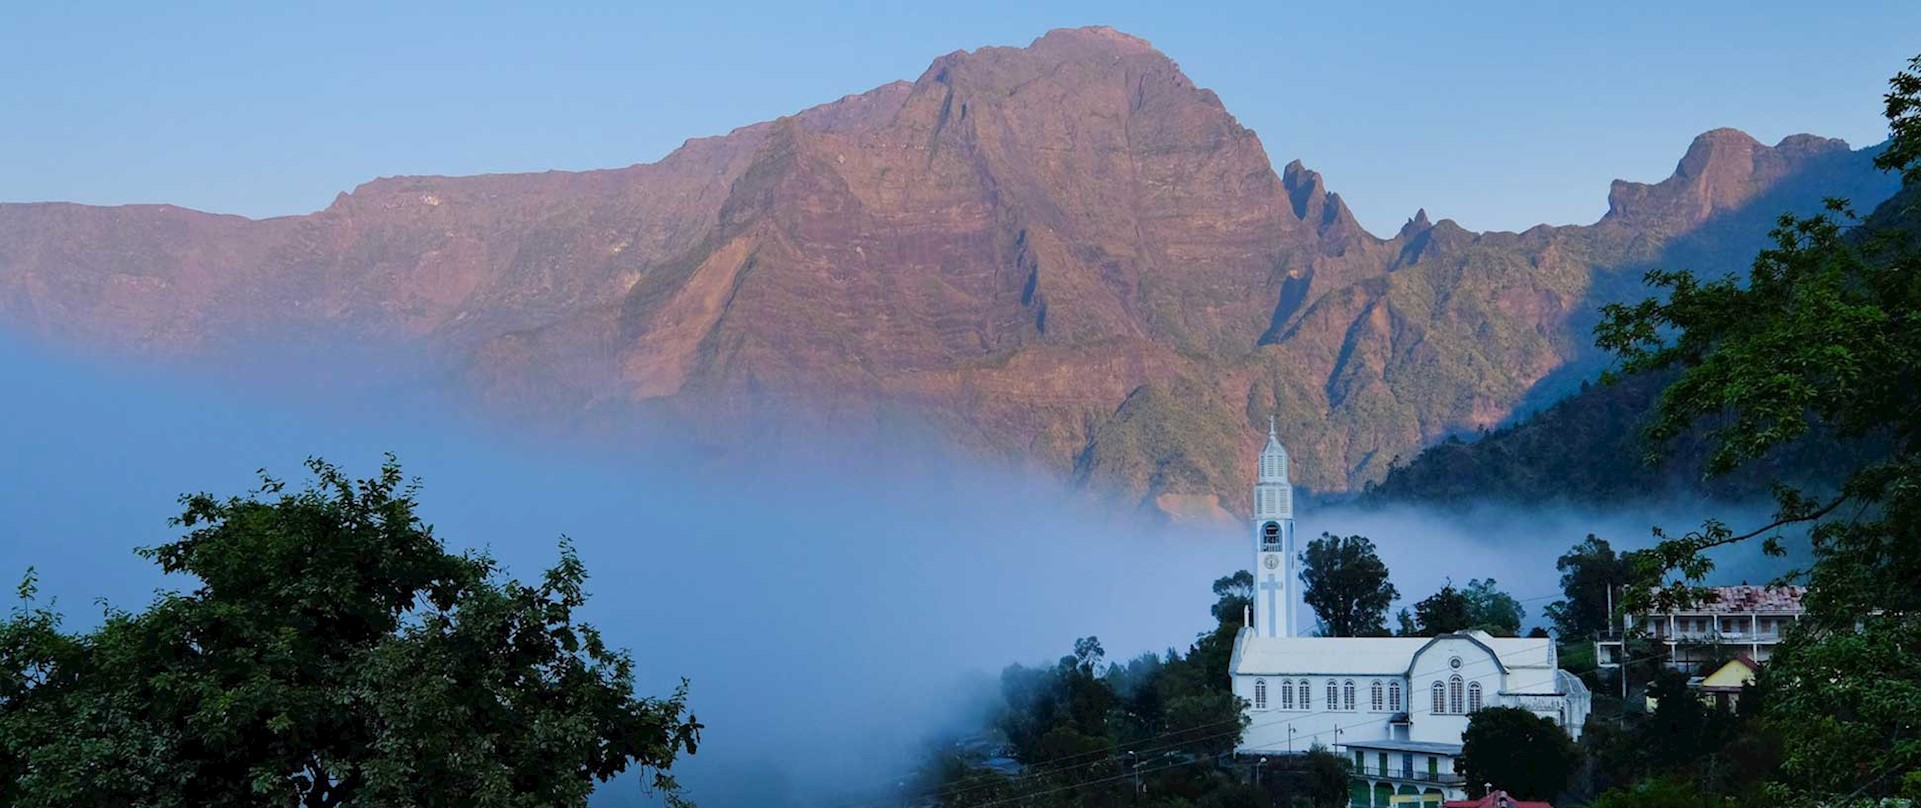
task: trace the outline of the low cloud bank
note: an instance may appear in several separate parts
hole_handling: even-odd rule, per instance
[[[1238,526],[1151,526],[1130,510],[1107,507],[1044,477],[982,466],[911,438],[886,451],[847,451],[828,437],[715,456],[664,438],[622,443],[619,450],[509,437],[501,425],[460,415],[432,382],[353,386],[277,380],[268,392],[235,385],[236,376],[110,365],[0,341],[0,376],[13,380],[10,416],[0,420],[1,576],[19,577],[31,565],[75,625],[98,619],[94,599],[137,608],[168,582],[131,550],[171,540],[179,493],[241,493],[256,484],[255,469],[299,480],[303,458],[316,454],[365,475],[391,450],[423,482],[422,513],[451,546],[489,548],[520,578],[532,577],[553,560],[560,536],[572,537],[591,574],[588,616],[637,658],[643,690],[662,694],[687,677],[694,711],[707,726],[701,751],[676,770],[704,806],[831,805],[884,795],[918,762],[927,738],[965,722],[1003,664],[1048,662],[1069,651],[1076,636],[1099,635],[1113,660],[1185,646],[1208,624],[1209,583],[1247,563],[1250,540]],[[1553,559],[1591,531],[1629,547],[1644,544],[1648,526],[1695,524],[1704,513],[1679,504],[1630,514],[1474,509],[1463,514],[1335,508],[1303,512],[1299,535],[1364,533],[1375,540],[1407,602],[1468,578],[1493,577],[1525,604],[1531,624],[1559,590]],[[653,805],[631,778],[601,788],[596,806]]]

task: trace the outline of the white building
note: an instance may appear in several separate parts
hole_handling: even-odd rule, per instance
[[[1802,601],[1806,588],[1798,586],[1763,587],[1743,585],[1711,588],[1701,602],[1684,608],[1625,618],[1627,628],[1638,631],[1664,650],[1668,666],[1691,673],[1709,673],[1702,669],[1704,662],[1719,666],[1730,654],[1744,652],[1757,663],[1765,663],[1788,629],[1806,613]],[[1617,667],[1625,656],[1623,638],[1616,636],[1596,641],[1597,664],[1602,667]]]
[[[1559,670],[1555,645],[1550,639],[1500,638],[1478,631],[1432,637],[1331,638],[1294,636],[1294,587],[1298,580],[1287,456],[1272,428],[1260,461],[1260,478],[1255,490],[1256,592],[1251,624],[1239,632],[1231,660],[1232,690],[1248,703],[1248,723],[1236,752],[1248,756],[1298,754],[1318,745],[1351,757],[1355,764],[1353,806],[1433,804],[1466,797],[1464,781],[1455,768],[1470,713],[1486,706],[1519,706],[1562,724],[1577,739],[1590,710],[1589,694],[1578,678]]]

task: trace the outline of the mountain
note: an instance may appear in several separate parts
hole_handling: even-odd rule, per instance
[[[1677,494],[1729,502],[1766,500],[1777,482],[1815,491],[1833,491],[1855,469],[1886,456],[1885,435],[1843,440],[1817,423],[1807,434],[1729,472],[1709,477],[1706,473],[1716,422],[1706,420],[1663,444],[1652,444],[1644,434],[1664,389],[1681,375],[1678,368],[1624,377],[1611,384],[1581,384],[1579,391],[1548,407],[1467,440],[1454,435],[1389,469],[1380,482],[1367,484],[1358,501],[1368,505],[1415,503],[1438,505],[1498,502],[1517,504],[1619,504],[1650,501]],[[1909,185],[1873,208],[1848,237],[1875,250],[1921,243],[1921,185]]]
[[[1657,448],[1643,434],[1661,390],[1675,378],[1673,372],[1629,377],[1612,384],[1583,384],[1577,393],[1513,422],[1466,439],[1453,435],[1390,468],[1378,483],[1368,483],[1356,501],[1369,506],[1414,503],[1441,506],[1462,506],[1481,503],[1619,505],[1683,496],[1733,503],[1766,501],[1776,480],[1816,490],[1832,490],[1855,464],[1872,455],[1865,445],[1836,442],[1830,434],[1819,434],[1790,444],[1732,472],[1711,477],[1704,474],[1711,445],[1706,424]]]
[[[1578,378],[1592,306],[1636,287],[1641,271],[1659,263],[1743,267],[1778,212],[1812,208],[1824,194],[1879,201],[1895,185],[1843,142],[1798,134],[1770,147],[1730,129],[1697,137],[1671,178],[1652,185],[1616,181],[1607,214],[1594,225],[1476,233],[1420,212],[1388,239],[1365,232],[1319,174],[1294,161],[1276,173],[1260,140],[1147,42],[1106,27],[1052,31],[1024,48],[993,47],[941,56],[920,77],[686,145],[656,163],[602,171],[375,179],[314,214],[254,221],[163,206],[0,205],[0,324],[49,339],[152,354],[201,355],[260,340],[359,338],[420,350],[492,409],[534,422],[585,422],[629,410],[682,422],[715,443],[772,410],[795,429],[826,423],[874,432],[912,421],[989,457],[1032,463],[1175,514],[1245,510],[1253,455],[1268,413],[1278,412],[1304,486],[1326,492],[1354,488],[1443,435],[1490,426]]]

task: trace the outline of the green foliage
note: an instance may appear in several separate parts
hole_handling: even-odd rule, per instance
[[[1515,598],[1497,588],[1496,579],[1472,579],[1462,595],[1468,600],[1470,626],[1498,636],[1516,636],[1526,612]]]
[[[183,497],[182,539],[141,552],[167,572],[194,578],[194,590],[161,594],[144,612],[111,611],[91,633],[65,633],[58,615],[34,602],[31,575],[22,587],[22,602],[0,627],[0,790],[13,806],[359,806],[584,805],[593,786],[635,765],[656,770],[654,783],[672,796],[675,784],[664,772],[681,752],[693,753],[701,726],[684,713],[684,688],[665,701],[634,697],[632,661],[573,615],[584,602],[585,569],[564,542],[560,562],[535,585],[505,579],[487,556],[450,554],[415,513],[414,491],[390,457],[377,477],[354,481],[327,463],[309,461],[316,483],[292,494],[271,478],[252,496],[220,499],[204,494]]]
[[[1377,554],[1371,540],[1363,536],[1337,537],[1323,532],[1321,537],[1310,542],[1300,557],[1302,564],[1300,579],[1304,583],[1303,600],[1316,614],[1326,637],[1386,636],[1385,610],[1400,594],[1388,580],[1388,570]]]
[[[1515,636],[1526,611],[1515,598],[1497,588],[1497,581],[1490,579],[1472,579],[1466,589],[1456,589],[1449,582],[1437,593],[1416,603],[1411,614],[1404,608],[1397,616],[1400,636],[1430,636],[1474,630],[1481,630],[1499,636]]]
[[[1907,69],[1899,72],[1889,80],[1890,90],[1885,97],[1885,116],[1889,122],[1891,136],[1886,148],[1876,159],[1876,164],[1883,169],[1900,171],[1905,186],[1921,186],[1921,55],[1910,61]]]
[[[1463,737],[1463,748],[1459,765],[1472,791],[1478,792],[1484,782],[1522,799],[1550,800],[1567,788],[1580,761],[1580,752],[1560,726],[1525,709],[1508,707],[1488,707],[1473,713]]]
[[[1413,621],[1409,622],[1404,611],[1400,621],[1403,636],[1429,636],[1464,631],[1473,626],[1472,604],[1468,597],[1448,583],[1437,593],[1417,603],[1414,608]]]
[[[1544,611],[1560,639],[1567,641],[1609,633],[1615,621],[1612,598],[1629,580],[1630,567],[1626,554],[1617,554],[1606,540],[1592,534],[1557,559],[1556,568],[1561,573],[1560,584],[1565,598],[1549,605]]]
[[[1886,110],[1894,137],[1876,164],[1903,173],[1910,187],[1861,229],[1844,201],[1831,200],[1823,215],[1781,218],[1771,247],[1757,256],[1747,278],[1703,279],[1683,270],[1649,272],[1648,281],[1663,296],[1607,308],[1596,339],[1629,373],[1676,372],[1655,406],[1647,433],[1655,447],[1704,423],[1711,424],[1707,471],[1717,474],[1750,465],[1778,448],[1823,430],[1879,450],[1851,465],[1835,492],[1813,492],[1789,485],[1776,487],[1776,517],[1758,529],[1738,531],[1714,519],[1680,536],[1657,532],[1658,545],[1634,566],[1644,581],[1670,584],[1658,590],[1639,588],[1655,606],[1691,599],[1713,567],[1704,550],[1760,539],[1763,552],[1779,555],[1781,531],[1790,526],[1810,527],[1814,563],[1808,571],[1807,617],[1777,650],[1764,675],[1766,719],[1782,729],[1782,780],[1773,787],[1775,802],[1842,802],[1921,794],[1921,747],[1912,733],[1921,703],[1916,651],[1921,641],[1921,422],[1914,400],[1921,373],[1921,255],[1913,246],[1917,211],[1907,204],[1921,178],[1921,63],[1921,56],[1891,81]]]
[[[1359,501],[1371,507],[1413,502],[1442,507],[1473,503],[1555,504],[1570,503],[1623,505],[1669,495],[1694,495],[1728,503],[1766,497],[1777,480],[1821,490],[1833,489],[1872,447],[1841,441],[1824,428],[1780,447],[1754,463],[1724,474],[1707,475],[1708,429],[1702,425],[1674,438],[1655,456],[1643,430],[1662,388],[1676,375],[1667,371],[1624,375],[1611,384],[1582,384],[1577,392],[1500,428],[1479,433],[1470,440],[1450,439],[1425,448],[1409,462],[1391,467],[1379,482],[1366,486]]]
[[[1731,734],[1732,727],[1725,712],[1713,711],[1701,701],[1699,694],[1689,687],[1687,674],[1670,669],[1661,671],[1648,686],[1647,696],[1657,704],[1645,718],[1636,751],[1645,756],[1648,769],[1674,771],[1689,769],[1704,757],[1724,744]]]
[[[1243,618],[1246,609],[1253,604],[1254,582],[1252,574],[1246,570],[1239,570],[1229,576],[1225,576],[1216,580],[1211,588],[1217,599],[1209,611],[1218,623],[1232,623]]]
[[[1727,803],[1722,797],[1704,793],[1690,782],[1668,779],[1653,779],[1611,790],[1602,794],[1588,804],[1588,808],[1727,808]]]
[[[1122,664],[1109,664],[1096,637],[1077,639],[1072,653],[1047,666],[1010,665],[1001,674],[999,691],[986,728],[1024,768],[1015,776],[985,771],[982,759],[941,755],[929,765],[924,797],[939,805],[967,806],[1001,798],[1032,806],[1078,805],[1241,806],[1267,808],[1263,794],[1217,766],[1217,761],[1232,751],[1245,724],[1244,703],[1230,691],[1228,667],[1242,606],[1251,595],[1251,576],[1244,571],[1215,581],[1214,629],[1199,635],[1186,654],[1144,655]],[[1134,794],[1136,776],[1146,792]]]
[[[1818,630],[1783,644],[1762,674],[1767,716],[1791,729],[1781,770],[1785,782],[1793,784],[1793,791],[1817,794],[1895,795],[1921,800],[1921,738],[1914,733],[1921,724],[1921,626],[1912,616],[1886,613],[1864,617],[1860,630]]]
[[[1315,808],[1342,808],[1348,804],[1352,779],[1352,768],[1348,759],[1316,744],[1303,757],[1301,768],[1304,774],[1303,794]]]

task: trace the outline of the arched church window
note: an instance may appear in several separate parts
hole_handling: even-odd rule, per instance
[[[1384,688],[1381,680],[1374,680],[1370,686],[1370,700],[1371,710],[1375,712],[1380,712],[1385,709]]]
[[[1262,679],[1257,679],[1254,685],[1254,694],[1253,703],[1254,709],[1265,710],[1267,705],[1267,690],[1265,681]]]
[[[1343,710],[1352,711],[1356,709],[1356,686],[1354,680],[1346,680],[1343,685]]]
[[[1483,705],[1483,689],[1481,683],[1477,682],[1469,683],[1467,694],[1467,710],[1470,714],[1481,709]]]
[[[1443,683],[1437,680],[1432,685],[1432,707],[1431,711],[1436,714],[1442,714],[1446,713],[1445,695],[1445,687]]]
[[[1401,701],[1401,684],[1397,681],[1390,681],[1388,684],[1388,710],[1392,712],[1398,712],[1402,710]]]
[[[1278,523],[1274,522],[1266,522],[1262,527],[1262,544],[1267,547],[1278,547],[1280,543],[1280,527]]]
[[[1329,679],[1326,684],[1326,710],[1340,710],[1339,688],[1336,680]]]
[[[1304,710],[1311,710],[1311,691],[1309,681],[1304,679],[1298,682],[1299,709]]]
[[[1457,714],[1463,713],[1463,680],[1459,675],[1454,675],[1449,679],[1448,698],[1449,712]]]
[[[1281,709],[1288,710],[1294,709],[1294,690],[1292,680],[1283,680],[1280,684],[1280,705]]]

